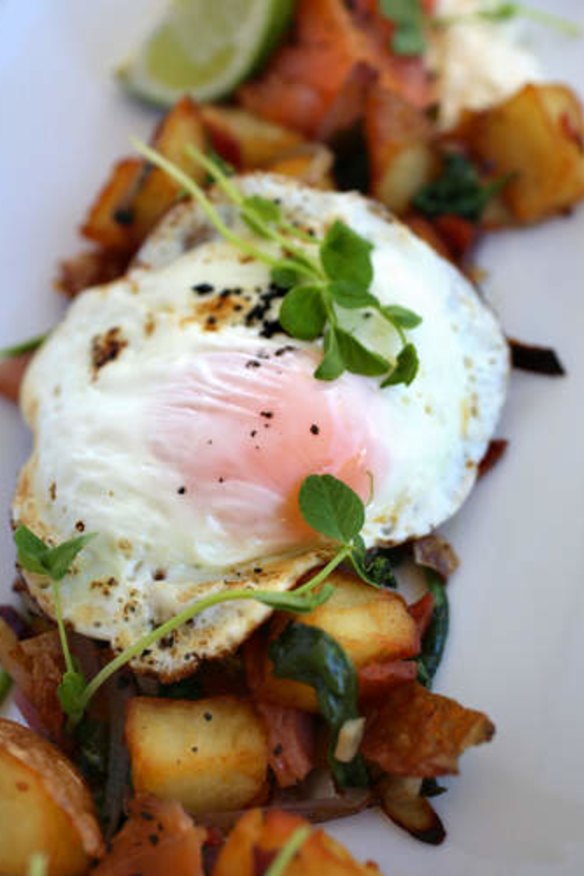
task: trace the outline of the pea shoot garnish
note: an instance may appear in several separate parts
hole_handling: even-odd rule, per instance
[[[307,523],[318,533],[338,545],[336,552],[325,566],[306,582],[291,592],[279,592],[255,589],[251,586],[223,590],[197,600],[122,651],[88,682],[76,665],[69,648],[62,612],[60,584],[77,555],[93,536],[84,535],[51,548],[24,526],[19,526],[14,535],[20,565],[28,571],[48,577],[51,582],[55,618],[59,631],[66,667],[58,692],[61,705],[73,724],[78,723],[95,693],[113,674],[154,644],[172,633],[178,628],[211,607],[231,601],[254,600],[274,609],[300,614],[311,612],[328,600],[334,592],[334,585],[326,579],[344,560],[352,562],[358,574],[368,583],[379,586],[375,580],[368,577],[364,543],[360,535],[365,519],[364,505],[358,495],[348,486],[330,475],[311,475],[304,480],[299,493],[300,510]]]
[[[382,12],[394,25],[390,46],[394,54],[408,56],[419,56],[424,54],[427,46],[425,32],[425,17],[420,0],[380,0],[380,7]]]
[[[238,212],[240,219],[263,244],[241,235],[228,226],[217,207],[200,186],[179,168],[155,150],[136,141],[135,147],[148,161],[172,176],[195,201],[220,235],[243,252],[270,267],[272,281],[286,291],[279,314],[279,321],[284,331],[293,338],[309,341],[323,337],[323,358],[315,372],[316,379],[331,381],[346,371],[362,375],[380,377],[382,387],[401,384],[410,385],[419,369],[416,348],[407,338],[406,331],[416,328],[422,319],[409,309],[396,305],[383,305],[371,290],[373,278],[372,244],[339,219],[332,223],[321,240],[288,222],[280,205],[274,201],[257,195],[245,196],[217,162],[191,145],[187,147],[188,154],[199,163]],[[389,358],[365,345],[355,334],[344,327],[343,312],[357,310],[367,311],[391,326],[402,346],[396,356]]]
[[[296,854],[310,836],[312,828],[308,825],[301,825],[293,832],[265,872],[265,876],[284,876],[287,868]]]
[[[94,534],[78,536],[55,547],[48,546],[29,529],[21,525],[15,530],[14,539],[17,549],[18,561],[22,568],[33,573],[48,577],[51,583],[53,602],[53,608],[66,668],[58,689],[59,700],[64,711],[74,723],[82,718],[83,710],[79,711],[78,703],[85,687],[85,679],[76,665],[70,650],[62,612],[61,595],[61,583],[78,554],[94,536]]]
[[[5,359],[14,358],[34,352],[42,346],[48,336],[48,332],[9,347],[0,348],[0,360]]]

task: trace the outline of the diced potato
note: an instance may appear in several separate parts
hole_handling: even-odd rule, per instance
[[[127,158],[116,163],[106,183],[91,206],[81,230],[82,234],[87,238],[100,244],[107,249],[129,251],[132,247],[131,233],[127,223],[118,221],[116,217],[117,212],[122,205],[129,203],[130,195],[137,183],[144,163],[139,158]]]
[[[84,236],[100,244],[106,248],[130,253],[135,251],[155,225],[176,200],[180,192],[180,186],[160,169],[151,167],[143,159],[131,158],[120,162],[115,166],[111,176],[91,207],[86,220],[81,229]],[[154,134],[151,145],[195,179],[201,181],[206,173],[185,151],[185,146],[189,143],[203,150],[205,144],[205,135],[198,107],[186,96],[178,102],[163,119]]]
[[[257,809],[243,815],[237,823],[220,853],[211,876],[254,876],[259,872],[257,864],[264,859],[269,863],[295,831],[304,826],[308,826],[308,822],[296,815],[276,810],[263,813]],[[363,876],[381,876],[376,864],[368,863],[361,866],[344,847],[320,829],[311,833],[286,868],[286,876]]]
[[[576,95],[567,87],[555,85],[527,85],[511,98],[492,109],[465,117],[459,133],[473,156],[481,161],[495,177],[513,174],[502,193],[502,199],[516,221],[523,223],[536,222],[571,207],[584,197],[584,116],[582,107]]]
[[[328,580],[335,585],[335,592],[328,602],[301,618],[301,623],[319,627],[336,639],[353,662],[357,671],[368,664],[401,659],[415,655],[419,649],[419,638],[415,622],[408,612],[404,599],[394,592],[369,586],[349,572],[337,570]],[[257,639],[246,647],[246,661],[249,681],[257,697],[276,704],[313,712],[319,712],[316,697],[312,688],[302,683],[277,678],[273,671],[273,665],[267,654],[267,642],[259,644]],[[275,617],[271,627],[271,638],[278,634],[289,619],[280,615]]]
[[[163,799],[177,800],[191,813],[201,813],[225,811],[243,808],[260,799],[265,787],[268,759],[267,737],[263,723],[250,702],[233,696],[221,696],[195,701],[184,701],[137,697],[129,701],[126,719],[126,738],[130,754],[134,789],[138,793],[151,793]]]
[[[44,852],[48,861],[48,876],[78,876],[86,872],[91,859],[102,854],[103,845],[90,794],[77,771],[58,749],[35,734],[29,729],[6,719],[0,719],[0,873],[16,876],[26,876],[29,859],[34,852]]]
[[[286,156],[265,167],[265,170],[294,178],[301,182],[322,190],[331,190],[335,189],[335,183],[331,172],[334,158],[332,152],[324,144],[308,143]]]
[[[414,682],[401,685],[389,691],[381,708],[376,709],[368,720],[361,749],[365,758],[393,776],[418,777],[433,777],[458,772],[458,759],[467,748],[490,740],[496,729],[485,714],[464,707],[452,699],[432,693],[420,684]]]
[[[226,160],[240,170],[253,170],[263,168],[284,156],[304,142],[303,137],[297,132],[260,118],[240,108],[218,106],[209,104],[201,107],[201,114],[204,125],[214,149]]]
[[[399,214],[403,213],[418,190],[432,179],[438,169],[438,160],[433,140],[433,129],[425,114],[394,92],[380,87],[376,87],[370,90],[365,106],[364,126],[371,171],[370,187],[372,195],[390,209]]]

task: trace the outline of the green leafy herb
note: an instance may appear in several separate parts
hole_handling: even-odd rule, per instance
[[[357,700],[358,690],[356,673],[353,664],[339,644],[322,629],[294,622],[288,625],[281,635],[269,645],[268,654],[274,665],[275,676],[285,678],[306,684],[314,688],[318,702],[320,712],[330,727],[332,736],[328,752],[328,761],[336,781],[341,786],[366,787],[369,783],[369,777],[362,757],[358,755],[348,764],[341,763],[334,757],[339,731],[345,722],[358,717]]]
[[[382,382],[382,387],[403,383],[408,387],[413,381],[418,371],[419,363],[416,347],[412,344],[408,344],[402,348],[398,355],[395,370]]]
[[[291,862],[298,851],[310,836],[312,828],[308,825],[302,825],[293,832],[265,872],[265,876],[284,876],[289,863]]]
[[[394,589],[398,587],[394,572],[394,565],[393,552],[389,549],[377,549],[366,551],[364,542],[359,535],[354,538],[354,549],[351,556],[351,560],[355,569],[361,578],[371,585],[380,588],[387,588]]]
[[[418,681],[427,687],[431,688],[434,676],[442,659],[449,631],[449,603],[444,581],[436,572],[430,569],[425,569],[427,587],[434,599],[432,618],[423,638],[421,652],[417,659],[418,667]]]
[[[6,698],[12,686],[12,678],[4,669],[0,668],[0,706]]]
[[[13,346],[0,349],[0,359],[15,358],[37,350],[44,343],[48,336],[48,332]]]
[[[62,612],[60,583],[69,570],[77,555],[95,535],[89,534],[74,538],[55,547],[48,546],[29,529],[21,525],[15,530],[14,539],[17,549],[18,561],[23,568],[31,572],[48,577],[51,581],[54,612],[65,662],[66,668],[57,692],[63,710],[75,724],[80,719],[83,713],[78,704],[87,685],[84,676],[76,665],[70,650]]]
[[[291,336],[305,341],[323,337],[323,358],[314,375],[318,380],[334,380],[345,371],[368,376],[393,377],[392,382],[384,381],[381,386],[395,385],[413,380],[418,359],[409,355],[409,370],[400,367],[400,356],[409,344],[404,332],[419,325],[421,317],[399,306],[383,306],[370,290],[373,277],[372,244],[340,220],[334,221],[321,241],[286,221],[279,203],[256,195],[245,196],[217,163],[192,145],[186,148],[190,157],[198,161],[232,204],[236,206],[243,221],[271,249],[263,250],[225,225],[216,207],[201,188],[181,170],[155,151],[141,144],[136,144],[139,151],[153,164],[158,166],[178,181],[197,202],[210,222],[225,239],[270,267],[273,282],[287,290],[279,314],[280,325]],[[402,344],[401,351],[394,360],[366,347],[353,333],[342,328],[342,310],[370,309],[394,328]]]
[[[305,521],[318,532],[341,543],[347,543],[359,533],[364,523],[365,515],[363,504],[357,495],[341,481],[330,475],[310,475],[304,481],[299,492],[299,506]]]
[[[448,214],[456,215],[475,223],[480,220],[489,201],[501,191],[510,179],[510,174],[486,184],[481,181],[472,163],[460,153],[449,153],[444,156],[442,173],[436,180],[423,187],[413,199],[413,206],[429,219]]]
[[[475,11],[458,15],[446,16],[439,16],[433,19],[433,24],[437,26],[446,26],[470,20],[482,20],[496,23],[499,22],[503,23],[519,17],[527,18],[544,26],[550,27],[568,36],[581,37],[582,29],[579,24],[563,17],[554,14],[531,6],[527,4],[511,2],[503,2],[493,6],[489,6]]]
[[[391,39],[391,48],[396,55],[415,56],[423,55],[426,50],[425,19],[420,0],[381,0],[380,7],[384,15],[392,21],[395,26]]]

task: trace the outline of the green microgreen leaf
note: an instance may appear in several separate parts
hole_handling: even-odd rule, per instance
[[[342,786],[367,786],[370,781],[361,755],[357,755],[350,764],[341,764],[334,755],[339,731],[345,722],[358,717],[357,700],[358,689],[356,672],[353,663],[337,641],[320,628],[293,622],[287,626],[281,635],[270,644],[268,654],[274,665],[274,674],[279,678],[285,678],[306,684],[314,688],[319,706],[319,711],[331,728],[331,741],[328,752],[329,765],[337,782]]]
[[[345,370],[344,362],[337,341],[335,330],[329,325],[325,331],[323,348],[324,354],[320,364],[313,375],[319,380],[330,381],[337,379]]]
[[[299,850],[311,835],[311,829],[310,825],[300,825],[290,836],[284,845],[279,851],[276,857],[265,872],[265,876],[284,876],[287,868]]]
[[[332,298],[336,304],[347,309],[359,309],[371,307],[376,307],[378,304],[378,299],[369,293],[365,292],[360,289],[356,289],[343,282],[331,282],[328,287]]]
[[[416,347],[410,343],[405,345],[397,356],[397,362],[395,367],[388,377],[381,383],[381,387],[394,386],[401,384],[408,386],[412,383],[416,376],[419,368],[419,361]]]
[[[336,284],[354,292],[367,292],[373,278],[373,270],[371,258],[372,244],[355,232],[341,220],[336,220],[328,230],[320,247],[320,259],[327,277]]]
[[[31,572],[47,576],[53,581],[60,581],[65,576],[77,555],[90,540],[95,537],[95,534],[89,534],[76,537],[53,548],[47,545],[25,526],[20,525],[14,533],[14,539],[17,549],[18,561],[23,568]]]
[[[354,335],[337,327],[334,332],[339,352],[345,367],[350,373],[372,376],[379,376],[385,374],[390,369],[391,364],[387,359],[365,347]]]
[[[327,313],[323,300],[321,287],[309,285],[298,285],[291,289],[283,300],[279,313],[279,321],[286,332],[292,337],[305,340],[313,340],[322,335],[326,323]]]
[[[289,289],[307,280],[307,273],[303,265],[293,259],[282,259],[275,264],[271,271],[271,278],[274,283],[280,287],[285,289]]]
[[[365,519],[364,505],[358,495],[348,486],[333,476],[327,474],[323,475],[310,475],[303,481],[299,493],[299,504],[301,512],[306,522],[319,533],[344,544],[350,542],[362,529]]]
[[[252,213],[259,217],[263,222],[270,223],[278,223],[282,221],[282,214],[281,207],[275,201],[256,195],[245,197],[243,203],[245,211]]]
[[[420,0],[380,0],[380,7],[384,15],[392,21],[394,28],[391,39],[391,48],[396,55],[415,56],[423,55],[426,50],[425,19]]]
[[[18,344],[0,349],[0,359],[15,358],[35,351],[40,348],[48,337],[48,333],[44,333],[44,334],[36,336]]]
[[[411,310],[398,305],[390,305],[381,307],[381,314],[393,324],[403,329],[412,329],[418,327],[422,322],[422,318],[417,314]]]

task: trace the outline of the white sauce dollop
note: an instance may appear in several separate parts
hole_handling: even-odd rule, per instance
[[[431,40],[430,65],[437,77],[438,92],[440,97],[440,127],[445,130],[453,127],[464,109],[480,110],[485,109],[507,98],[528,82],[538,81],[541,77],[539,66],[534,56],[521,41],[521,22],[490,22],[470,17],[435,30]],[[483,0],[438,0],[436,16],[470,16],[477,11],[489,7]]]

